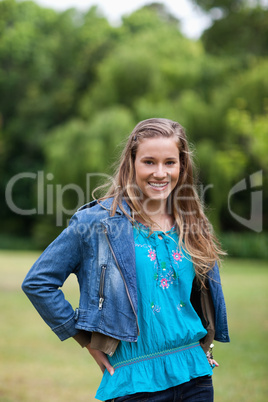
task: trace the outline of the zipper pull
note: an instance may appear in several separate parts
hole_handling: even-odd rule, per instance
[[[104,298],[100,297],[102,298],[99,298],[99,310],[102,310],[103,302],[104,302]]]

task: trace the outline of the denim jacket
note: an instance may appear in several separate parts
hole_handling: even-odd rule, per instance
[[[118,206],[114,217],[109,213],[113,199],[108,199],[100,203],[94,201],[80,208],[76,214],[71,218],[69,225],[45,250],[29,271],[22,285],[23,290],[44,320],[61,340],[77,335],[81,330],[104,335],[111,339],[133,342],[137,341],[139,331],[137,315],[137,292],[135,266],[135,249],[132,224]],[[204,293],[197,290],[191,300],[208,331],[209,338],[207,344],[214,339],[223,342],[229,342],[226,309],[220,281],[218,267],[216,263],[214,267],[209,273],[208,282],[208,291]],[[80,290],[79,308],[75,310],[65,298],[61,288],[65,281],[72,272],[77,276]],[[129,206],[124,202],[124,209],[130,214]],[[117,344],[108,353],[113,354]]]

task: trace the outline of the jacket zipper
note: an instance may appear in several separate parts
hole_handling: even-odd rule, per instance
[[[100,284],[99,289],[99,310],[102,310],[102,308],[104,300],[104,282],[106,269],[106,265],[102,265],[101,268]]]
[[[138,331],[138,336],[140,333],[138,322],[138,318],[136,313],[134,307],[132,300],[130,296],[129,291],[120,267],[117,260],[111,245],[107,234],[107,228],[105,228],[104,231],[108,244],[114,259],[116,263],[118,269],[120,273],[124,283],[128,298],[132,308],[134,314],[136,319],[136,323]]]

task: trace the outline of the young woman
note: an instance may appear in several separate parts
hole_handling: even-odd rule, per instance
[[[229,342],[225,304],[221,287],[217,261],[222,253],[213,235],[208,221],[204,213],[194,185],[191,155],[183,128],[176,122],[165,119],[149,119],[139,123],[134,129],[127,142],[113,183],[105,197],[84,206],[73,216],[68,227],[44,252],[30,270],[23,283],[23,289],[42,317],[62,341],[73,336],[82,346],[87,348],[104,373],[96,398],[108,401],[213,401],[212,368],[216,364],[209,350],[213,339],[223,342]],[[71,272],[76,274],[80,285],[80,307],[74,311],[59,289]]]

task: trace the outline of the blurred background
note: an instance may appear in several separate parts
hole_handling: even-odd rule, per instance
[[[216,401],[266,401],[268,397],[267,384],[267,318],[268,218],[267,214],[268,124],[268,1],[246,0],[193,0],[152,2],[140,1],[119,2],[91,1],[30,1],[0,0],[0,266],[2,277],[0,287],[0,306],[3,317],[0,344],[3,366],[0,370],[0,401],[92,401],[100,376],[93,363],[70,340],[63,347],[48,331],[19,290],[20,284],[27,271],[40,253],[66,226],[71,216],[80,205],[91,200],[91,191],[106,180],[112,172],[126,138],[139,121],[151,117],[163,117],[175,120],[183,125],[193,149],[199,180],[198,187],[208,215],[228,255],[222,275],[230,318],[232,344],[217,347],[224,362],[221,374],[214,375],[217,387]],[[66,287],[74,304],[78,304],[76,283],[71,281]],[[48,399],[41,391],[51,389]],[[94,391],[89,396],[87,380]]]

